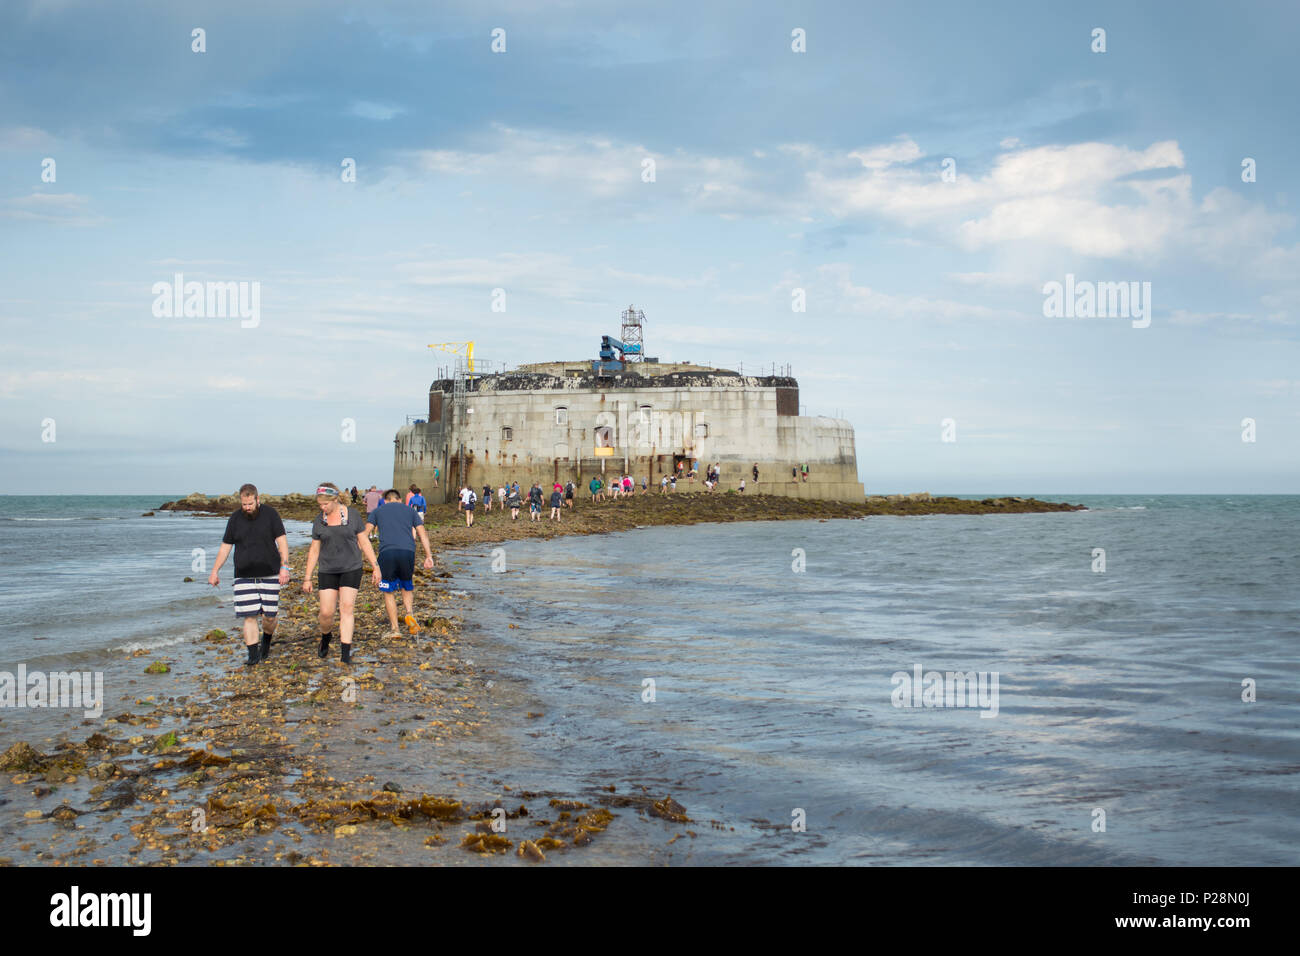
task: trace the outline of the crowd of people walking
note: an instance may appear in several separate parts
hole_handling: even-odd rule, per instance
[[[341,661],[351,663],[356,598],[368,563],[372,582],[382,591],[390,628],[387,637],[400,637],[396,597],[401,591],[405,623],[411,635],[419,632],[413,606],[414,572],[417,542],[423,546],[425,570],[433,569],[432,551],[425,523],[429,505],[420,487],[412,483],[404,493],[392,488],[382,492],[373,484],[362,493],[356,485],[347,490],[327,481],[315,488],[320,514],[314,519],[301,592],[318,595],[319,658],[328,658],[337,616]],[[273,507],[262,504],[255,484],[240,487],[241,509],[231,514],[209,578],[211,586],[220,586],[219,571],[234,551],[234,605],[251,667],[269,658],[275,634],[280,590],[290,582],[292,571],[283,521]],[[495,488],[484,484],[481,498],[475,489],[465,484],[454,497],[468,527],[473,527],[477,507],[490,513],[495,498],[498,511],[509,510],[512,523],[526,506],[530,522],[541,522],[543,509],[549,506],[549,521],[560,522],[565,511],[573,509],[581,480],[554,481],[548,494],[536,480],[525,493],[517,481]],[[650,476],[594,474],[586,484],[592,503],[650,494]],[[695,483],[701,463],[683,457],[658,481],[659,495],[675,493],[679,482]],[[703,486],[709,494],[722,486],[721,463],[705,464]],[[807,464],[791,467],[791,482],[808,482],[809,468]],[[760,471],[756,461],[750,471],[754,485],[758,486]],[[734,491],[746,493],[747,479],[742,474]],[[434,469],[434,486],[438,487],[439,471]]]
[[[423,546],[425,571],[433,568],[432,550],[423,519],[428,505],[417,487],[411,486],[405,501],[395,488],[380,494],[373,484],[362,498],[356,486],[346,491],[327,481],[316,487],[316,501],[321,513],[313,521],[301,592],[318,594],[318,657],[328,658],[337,614],[341,661],[350,665],[355,624],[355,604],[367,563],[373,584],[383,593],[390,629],[386,637],[400,636],[395,595],[402,591],[404,622],[412,636],[420,631],[414,613],[414,569],[417,539]],[[269,659],[276,628],[280,590],[289,584],[292,572],[283,520],[272,506],[262,504],[256,486],[248,482],[239,489],[241,508],[230,515],[209,579],[211,586],[220,586],[220,570],[234,550],[234,601],[236,617],[240,621],[249,667]]]

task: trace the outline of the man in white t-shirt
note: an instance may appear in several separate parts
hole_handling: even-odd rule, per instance
[[[466,515],[466,521],[467,527],[472,526],[474,519],[474,512],[477,495],[470,487],[462,487],[460,494],[460,500],[461,506]]]

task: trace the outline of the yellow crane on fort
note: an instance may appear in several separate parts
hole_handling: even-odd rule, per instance
[[[474,341],[468,341],[470,342],[429,344],[428,347],[452,353],[459,355],[463,354],[466,361],[468,373],[474,373],[473,359]]]

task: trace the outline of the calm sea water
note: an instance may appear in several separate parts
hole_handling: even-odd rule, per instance
[[[479,669],[499,686],[504,712],[472,746],[472,773],[529,789],[598,798],[611,783],[620,792],[670,793],[688,809],[697,837],[668,842],[682,827],[639,819],[631,809],[601,837],[599,853],[553,856],[555,862],[1264,865],[1300,863],[1300,696],[1294,678],[1300,653],[1300,496],[1067,496],[1093,510],[1068,514],[749,523],[666,528],[503,545],[506,574],[491,571],[491,547],[460,555],[456,587],[470,591],[470,636]],[[121,649],[170,643],[229,619],[229,567],[217,592],[192,567],[194,547],[215,556],[225,519],[176,515],[138,516],[167,496],[110,498],[0,498],[0,670],[119,657]],[[981,717],[979,707],[895,707],[893,675],[923,670],[998,674],[997,716]],[[23,732],[19,714],[9,713],[5,734]],[[1257,701],[1242,702],[1245,679],[1255,681]]]
[[[165,512],[142,518],[142,514],[161,503],[184,495],[156,496],[0,496],[0,624],[5,638],[0,643],[0,668],[10,670],[21,660],[31,668],[74,667],[99,662],[138,647],[163,647],[233,618],[232,597],[233,564],[229,558],[222,572],[223,587],[215,590],[205,582],[222,540],[226,519]],[[308,524],[285,522],[291,545],[307,538]],[[203,571],[195,570],[195,549],[202,549]]]
[[[1294,677],[1300,653],[1300,497],[1073,497],[1093,510],[1070,514],[872,519],[661,528],[504,546],[506,573],[492,573],[489,548],[462,558],[487,661],[544,717],[522,720],[499,747],[521,785],[595,794],[606,784],[673,794],[697,822],[698,839],[665,845],[674,828],[611,827],[604,851],[627,859],[703,863],[1049,864],[1263,865],[1300,863],[1300,697]],[[970,707],[895,708],[893,674],[925,670],[999,674],[997,716]],[[1255,680],[1257,702],[1242,701],[1244,679]],[[1095,570],[1094,548],[1105,548],[1105,571]],[[796,548],[805,554],[806,570],[793,571]]]

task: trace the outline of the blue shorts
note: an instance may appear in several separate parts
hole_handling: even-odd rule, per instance
[[[379,551],[378,560],[382,580],[380,586],[380,591],[395,592],[400,589],[408,591],[413,591],[413,577],[415,558],[415,551],[395,548]]]

